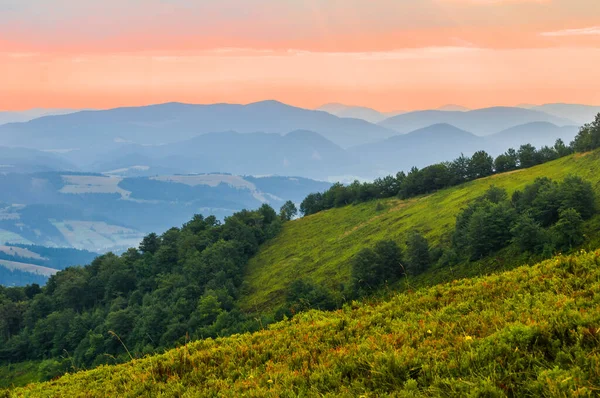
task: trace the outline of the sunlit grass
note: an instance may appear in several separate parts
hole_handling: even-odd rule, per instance
[[[532,168],[498,175],[474,181],[426,196],[405,201],[391,199],[369,202],[321,212],[286,224],[280,235],[263,246],[255,257],[250,260],[245,277],[245,293],[241,301],[242,307],[248,312],[262,311],[283,304],[285,290],[293,280],[302,277],[335,289],[350,281],[350,259],[361,249],[383,239],[392,239],[403,245],[409,231],[416,229],[424,233],[433,245],[437,244],[453,229],[456,215],[468,202],[481,195],[491,184],[504,188],[510,193],[523,188],[537,178],[546,176],[556,180],[561,180],[568,175],[575,174],[591,182],[600,195],[600,150],[590,153],[570,156]],[[468,276],[477,272],[467,267],[478,267],[482,264],[468,265],[464,264],[452,270],[435,270],[414,281],[418,284],[437,283],[454,274]],[[523,261],[510,250],[502,259],[486,259],[487,263],[516,266]],[[600,218],[596,217],[588,225],[600,227]],[[592,244],[600,243],[598,233],[592,237]]]

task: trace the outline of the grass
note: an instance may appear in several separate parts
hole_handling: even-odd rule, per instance
[[[298,277],[303,277],[332,288],[337,288],[342,284],[348,283],[350,278],[350,259],[361,249],[383,239],[393,239],[404,245],[408,231],[420,230],[434,244],[439,243],[453,229],[456,215],[470,201],[479,196],[493,184],[506,189],[510,193],[522,188],[539,177],[547,176],[555,180],[560,180],[571,174],[577,175],[591,182],[600,195],[600,150],[591,153],[574,155],[528,169],[497,175],[440,191],[431,195],[408,200],[388,199],[364,203],[326,211],[286,223],[280,235],[264,245],[256,256],[250,260],[245,277],[244,295],[241,299],[241,307],[248,312],[258,312],[274,308],[283,303],[286,288]],[[448,279],[450,270],[436,270],[423,276],[416,284],[432,277],[432,284]],[[459,276],[467,276],[474,271],[463,266],[453,270]],[[600,230],[600,219],[596,218],[589,224]],[[512,259],[514,252],[503,259]],[[517,261],[512,261],[513,266],[518,265]]]
[[[542,263],[484,277],[465,279],[397,295],[385,302],[352,303],[335,312],[310,311],[256,333],[195,342],[163,354],[113,366],[105,366],[89,371],[67,375],[57,380],[3,392],[5,396],[77,397],[92,396],[162,396],[166,397],[241,396],[266,397],[321,396],[373,397],[382,396],[415,397],[423,396],[536,397],[598,396],[600,390],[600,250],[557,257]]]
[[[42,379],[39,375],[38,371],[41,361],[27,361],[13,364],[3,365],[0,366],[0,388],[8,388],[14,386],[23,386],[32,383],[41,381]]]

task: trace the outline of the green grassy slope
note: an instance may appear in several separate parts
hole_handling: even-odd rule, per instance
[[[194,396],[349,396],[482,396],[491,397],[514,396],[597,396],[600,390],[600,251],[557,257],[542,263],[484,277],[458,280],[413,292],[399,294],[387,302],[348,305],[336,312],[310,311],[256,333],[195,342],[160,355],[116,366],[105,366],[89,371],[66,376],[54,381],[5,392],[7,396],[120,396]]]
[[[304,277],[333,288],[349,281],[350,273],[350,259],[361,249],[381,239],[393,239],[403,244],[409,230],[419,229],[434,245],[453,228],[456,215],[468,202],[481,195],[492,184],[505,188],[511,193],[544,176],[559,180],[570,174],[575,174],[591,182],[600,194],[600,150],[591,153],[574,155],[528,169],[497,175],[440,191],[431,195],[405,201],[389,199],[365,203],[326,211],[287,223],[278,237],[268,242],[250,262],[247,268],[245,294],[240,304],[246,311],[253,312],[275,307],[283,302],[285,288],[296,278]],[[383,204],[384,209],[377,211],[377,203]],[[600,223],[598,218],[591,223]]]

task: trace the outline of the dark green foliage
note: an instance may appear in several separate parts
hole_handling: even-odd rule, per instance
[[[293,202],[288,200],[285,203],[281,208],[280,210],[280,214],[279,214],[282,221],[289,221],[293,219],[297,215],[298,211],[294,203]]]
[[[598,114],[593,122],[589,124],[584,125],[580,130],[578,134],[574,140],[571,144],[571,147],[577,152],[587,152],[600,147],[600,114]]]
[[[508,245],[512,237],[510,231],[516,219],[516,212],[507,202],[495,203],[485,200],[477,208],[473,213],[470,218],[467,229],[467,240],[470,247],[471,259],[477,259],[486,256]]]
[[[397,280],[403,272],[402,259],[402,252],[398,245],[392,241],[385,240],[377,243],[373,249],[367,248],[360,251],[352,260],[352,283],[354,294],[359,296],[367,294],[376,290],[385,284],[393,282]]]
[[[558,248],[564,250],[568,250],[583,243],[585,239],[582,227],[583,225],[583,220],[580,214],[575,209],[569,208],[570,209],[561,210],[558,222],[556,224],[553,228],[553,231],[556,237],[556,243]]]
[[[527,214],[524,214],[519,217],[511,231],[513,237],[512,241],[524,252],[528,252],[536,254],[541,254],[548,249],[552,251],[552,235],[531,217]]]
[[[510,202],[505,191],[492,186],[485,194],[458,214],[452,241],[457,252],[469,254],[471,259],[478,259],[491,254],[514,242],[522,252],[549,255],[556,249],[567,250],[582,244],[584,240],[582,229],[583,220],[591,218],[596,211],[594,190],[591,185],[578,177],[568,176],[560,184],[548,178],[540,178],[520,191],[515,191]]]
[[[471,179],[481,178],[489,176],[494,173],[494,159],[488,154],[484,151],[479,151],[474,153],[470,160],[468,170],[468,174]]]
[[[406,244],[407,247],[406,252],[406,258],[407,270],[414,275],[419,274],[427,270],[430,265],[431,259],[429,244],[427,240],[423,235],[416,231],[409,234]]]
[[[525,144],[520,147],[517,153],[519,164],[521,168],[527,168],[532,167],[540,163],[540,158],[537,152],[535,147],[530,144]]]
[[[51,277],[44,288],[34,285],[23,288],[0,289],[0,361],[15,361],[63,357],[67,352],[76,367],[80,368],[118,361],[171,347],[190,338],[211,337],[257,329],[257,321],[247,319],[236,309],[235,302],[238,297],[245,265],[261,244],[278,232],[281,223],[280,218],[271,207],[264,205],[255,211],[242,211],[227,218],[222,225],[213,217],[196,216],[181,228],[171,228],[160,236],[153,234],[146,236],[140,245],[140,250],[130,249],[120,256],[110,253],[97,257],[89,266],[68,268]],[[62,361],[47,363],[58,372],[64,372]]]
[[[310,281],[302,279],[296,279],[290,286],[286,294],[286,306],[292,314],[302,311],[310,309],[332,310],[337,306],[331,293],[325,288]]]
[[[510,171],[518,169],[518,156],[515,150],[511,148],[505,153],[500,155],[495,159],[494,164],[494,168],[497,173],[501,173]]]

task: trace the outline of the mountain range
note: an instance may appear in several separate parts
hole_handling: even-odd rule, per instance
[[[559,138],[568,143],[574,138],[578,131],[578,126],[565,126],[561,127],[545,122],[534,122],[513,127],[484,137],[478,136],[449,124],[442,123],[426,127],[407,134],[398,135],[379,142],[350,148],[349,152],[355,156],[364,164],[371,164],[379,173],[388,174],[402,170],[406,171],[414,166],[420,168],[435,163],[454,159],[462,154],[469,156],[479,150],[485,150],[494,157],[510,148],[518,149],[522,144],[529,143],[537,147],[547,145],[551,146]]]
[[[462,153],[468,154],[480,149],[496,154],[525,143],[552,145],[557,137],[569,142],[576,132],[579,123],[535,109],[498,107],[472,110],[448,106],[441,110],[409,112],[388,118],[376,124],[361,119],[339,117],[326,112],[298,108],[275,101],[265,101],[246,105],[225,104],[197,105],[174,103],[99,111],[82,111],[66,115],[46,116],[22,123],[0,125],[0,146],[27,147],[0,150],[3,172],[32,172],[48,170],[89,171],[124,177],[220,172],[248,175],[294,175],[321,180],[371,178],[383,171],[391,172],[451,159]],[[590,112],[591,108],[568,108]]]

